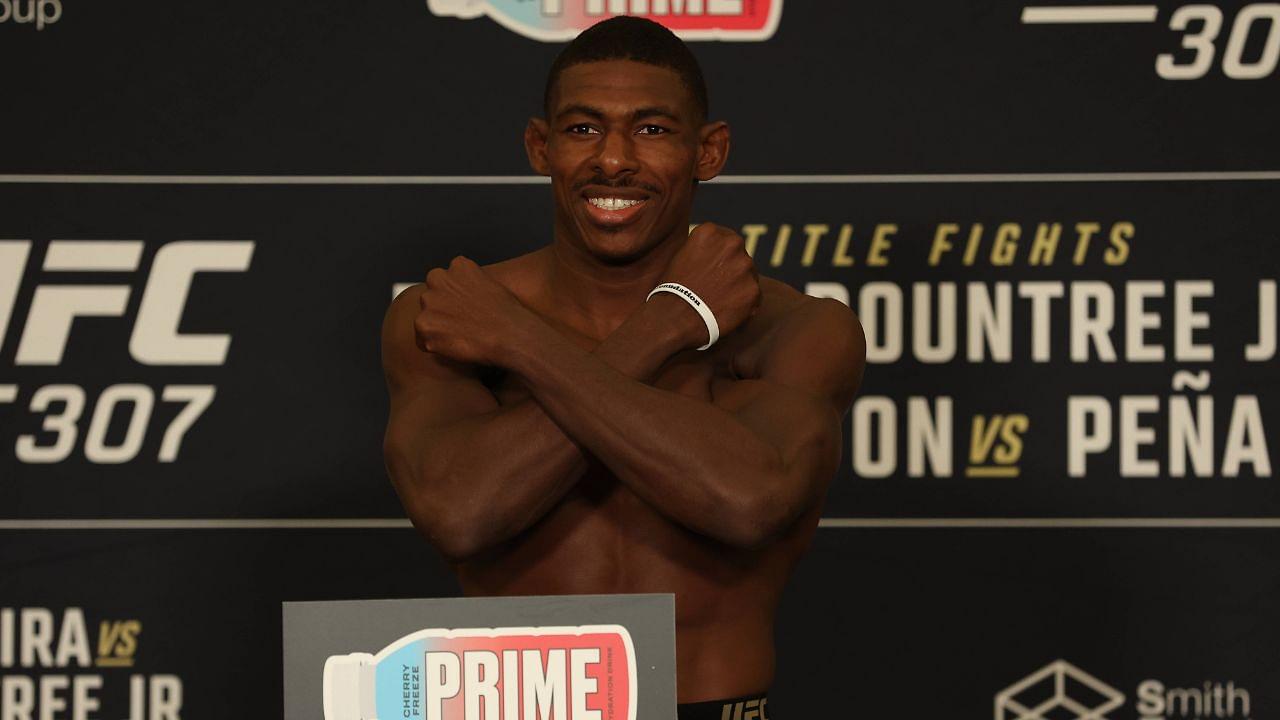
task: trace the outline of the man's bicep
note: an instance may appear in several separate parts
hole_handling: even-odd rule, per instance
[[[382,328],[382,358],[390,402],[389,415],[383,441],[383,450],[386,469],[408,517],[418,529],[446,554],[463,553],[466,545],[455,545],[462,536],[448,521],[452,514],[447,485],[439,484],[447,479],[450,460],[483,416],[498,408],[498,402],[478,378],[475,368],[417,348],[414,323],[419,313],[420,284],[402,292],[387,311]]]
[[[476,368],[417,348],[414,324],[420,310],[418,300],[422,286],[416,285],[402,292],[393,302],[386,314],[382,330],[382,359],[390,401],[389,440],[404,434],[418,433],[463,419],[492,411],[498,407],[497,400],[479,379]]]
[[[821,494],[838,469],[842,451],[842,420],[860,384],[865,356],[865,341],[858,319],[845,305],[833,300],[811,300],[772,335],[758,367],[759,378],[736,382],[733,392],[725,394],[726,409],[775,449],[784,486],[778,490],[797,505],[797,511]]]
[[[821,501],[839,466],[842,449],[840,434],[841,420],[827,400],[796,389],[760,380],[742,380],[734,388],[742,402],[730,411],[738,422],[753,432],[773,456],[764,469],[763,484],[755,487],[760,494],[753,493],[750,513],[761,530],[768,538],[784,532],[799,518],[813,510]]]
[[[770,338],[759,367],[759,378],[774,384],[792,388],[827,400],[840,417],[847,411],[860,385],[865,364],[865,338],[859,321],[851,309],[834,299],[811,299],[788,320]]]
[[[732,411],[736,419],[776,450],[778,463],[788,482],[807,492],[823,487],[837,468],[841,451],[841,418],[827,400],[802,389],[781,385],[765,380],[744,380],[744,394],[750,398]]]

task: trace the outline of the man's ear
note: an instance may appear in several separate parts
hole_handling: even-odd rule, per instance
[[[694,175],[697,180],[702,181],[710,180],[719,175],[726,163],[731,143],[731,133],[727,123],[720,121],[704,124],[700,131],[699,153]]]
[[[544,119],[534,117],[529,120],[524,133],[524,144],[532,170],[539,175],[550,176],[549,164],[547,156],[547,144],[549,132],[549,125]]]

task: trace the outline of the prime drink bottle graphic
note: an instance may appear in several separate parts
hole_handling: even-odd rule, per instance
[[[664,25],[685,40],[760,41],[769,39],[777,29],[781,17],[783,0],[426,0],[429,10],[437,16],[471,19],[486,15],[505,27],[526,37],[546,42],[565,42],[595,23],[616,15],[629,15],[651,19]]]
[[[331,656],[324,665],[323,700],[325,720],[517,720],[552,717],[570,720],[636,720],[636,671],[634,647],[627,629],[614,625],[570,627],[467,629],[427,629],[405,636],[375,655],[364,653]]]

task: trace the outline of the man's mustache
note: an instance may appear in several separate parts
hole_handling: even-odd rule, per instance
[[[593,177],[576,183],[572,186],[572,191],[577,192],[588,186],[595,186],[615,189],[630,188],[635,188],[656,194],[660,193],[659,189],[654,186],[632,178],[623,178],[616,180],[611,180],[598,175]]]

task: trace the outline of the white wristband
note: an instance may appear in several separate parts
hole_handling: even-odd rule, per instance
[[[678,283],[668,282],[660,284],[653,289],[646,298],[646,302],[655,294],[662,292],[669,292],[686,300],[697,312],[706,325],[709,336],[709,341],[697,350],[702,351],[711,347],[719,338],[719,327],[714,315],[706,304],[698,295],[688,288]]]

